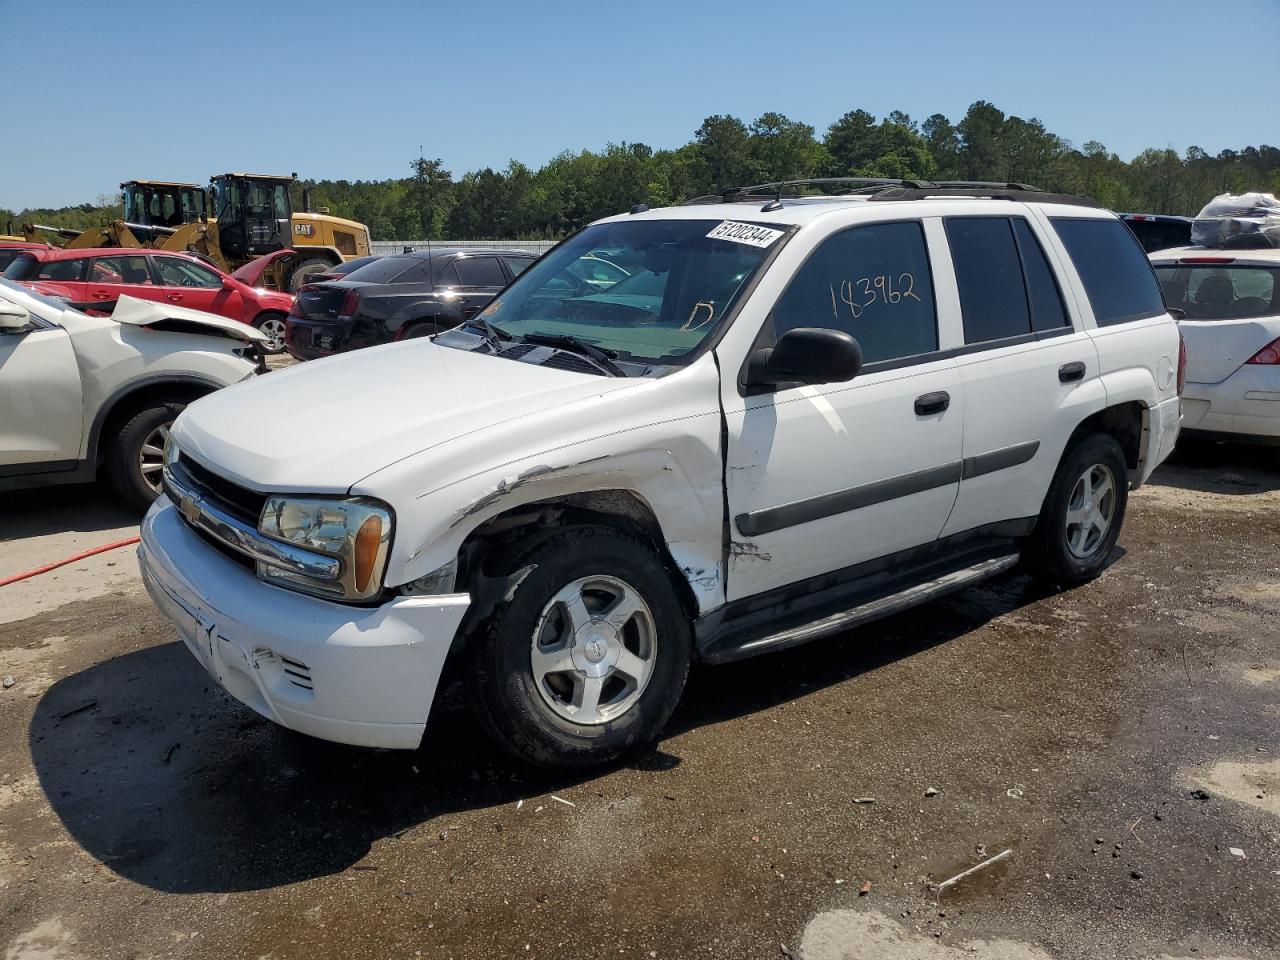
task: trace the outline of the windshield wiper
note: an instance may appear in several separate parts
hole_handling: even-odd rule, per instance
[[[480,317],[474,317],[464,321],[463,325],[475,327],[481,331],[485,339],[496,352],[500,352],[500,342],[505,341],[510,341],[514,339],[512,334],[494,327],[489,321]]]
[[[612,376],[626,376],[628,375],[612,361],[619,355],[615,351],[597,346],[572,335],[562,334],[557,335],[533,333],[523,335],[523,341],[555,347],[583,355],[593,360],[603,369]]]

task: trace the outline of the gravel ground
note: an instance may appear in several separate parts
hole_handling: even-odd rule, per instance
[[[1134,499],[1115,562],[1096,583],[1055,594],[1012,575],[830,641],[693,675],[683,704],[657,749],[595,776],[553,777],[514,767],[476,735],[453,688],[438,701],[423,748],[415,753],[366,752],[314,741],[277,729],[213,688],[141,591],[129,550],[63,569],[57,578],[0,590],[0,673],[15,681],[0,691],[0,945],[5,960],[94,958],[803,957],[807,960],[1167,957],[1280,957],[1280,571],[1280,452],[1210,447],[1163,470]],[[130,526],[104,494],[70,487],[0,504],[0,574],[36,565],[72,538],[77,549],[129,535]],[[1006,858],[937,894],[929,887],[1007,849]]]

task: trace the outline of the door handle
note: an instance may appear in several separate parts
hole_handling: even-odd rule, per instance
[[[95,299],[106,300],[111,298],[111,296],[108,292],[100,291],[95,291],[92,295]]]
[[[951,396],[945,391],[939,391],[919,396],[914,403],[914,409],[917,416],[925,416],[943,412],[949,408]]]
[[[166,298],[172,301],[180,301],[183,299],[183,295],[179,293],[173,293],[166,295]]]
[[[1077,382],[1083,380],[1086,372],[1086,366],[1084,362],[1077,361],[1062,365],[1059,369],[1058,373],[1058,377],[1061,383]]]

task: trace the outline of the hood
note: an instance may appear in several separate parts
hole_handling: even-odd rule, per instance
[[[230,276],[252,287],[258,287],[264,272],[276,261],[296,256],[297,251],[290,247],[255,258],[234,271]]]
[[[209,327],[227,336],[247,342],[264,342],[267,338],[259,330],[246,324],[209,313],[179,306],[143,300],[122,294],[111,316],[113,320],[123,324],[182,332],[210,333]],[[193,326],[206,329],[192,329]]]
[[[640,379],[610,378],[553,369],[435,345],[427,339],[383,345],[279,370],[201,399],[184,413],[174,426],[174,436],[182,449],[224,477],[263,492],[342,493],[367,476],[421,451],[511,420],[644,384]]]

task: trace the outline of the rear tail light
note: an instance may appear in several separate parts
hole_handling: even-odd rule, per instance
[[[1280,365],[1280,338],[1277,338],[1257,352],[1254,356],[1245,363],[1255,365]]]
[[[1186,380],[1187,365],[1188,359],[1185,337],[1179,331],[1179,352],[1177,370],[1177,393],[1180,397],[1183,394]]]
[[[356,291],[352,290],[347,292],[344,299],[339,313],[343,316],[352,316],[356,313],[358,305],[358,295]]]

